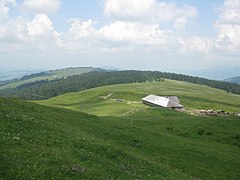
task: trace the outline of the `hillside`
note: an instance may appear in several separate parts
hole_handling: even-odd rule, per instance
[[[210,80],[202,78],[189,76],[186,75],[155,71],[135,71],[131,70],[127,71],[112,71],[110,72],[101,70],[103,71],[96,71],[68,77],[63,79],[60,79],[49,81],[44,80],[26,84],[16,87],[18,88],[10,89],[0,90],[0,96],[20,99],[29,100],[47,99],[69,92],[76,92],[97,87],[116,84],[148,82],[155,82],[153,81],[161,82],[165,80],[165,79],[169,79],[197,84],[204,85],[224,90],[229,93],[240,94],[240,85],[226,82]]]
[[[237,77],[228,78],[230,79],[226,79],[223,81],[234,83],[240,84],[240,76],[235,76]]]
[[[35,74],[36,73],[42,71],[40,70],[5,70],[0,68],[0,85],[1,83],[1,82],[6,81],[8,81],[14,79],[19,79],[25,75]]]
[[[39,81],[47,80],[51,80],[64,78],[75,75],[79,75],[83,73],[92,72],[90,71],[95,71],[95,69],[91,67],[77,67],[75,68],[69,68],[53,70],[48,71],[44,72],[27,75],[26,75],[19,79],[15,79],[11,81],[6,81],[6,83],[2,82],[3,85],[0,86],[0,90],[9,89],[15,88],[22,85]]]
[[[181,104],[183,104],[185,108],[191,112],[195,110],[206,109],[223,110],[233,112],[240,112],[240,95],[236,95],[228,93],[218,89],[211,88],[207,86],[194,84],[180,81],[166,80],[162,82],[153,82],[137,83],[123,84],[100,87],[74,93],[68,93],[46,100],[38,101],[34,101],[40,104],[64,108],[88,113],[100,116],[121,116],[138,111],[140,111],[147,108],[147,106],[143,105],[140,99],[149,94],[164,95],[176,95],[179,97]]]
[[[89,115],[75,111],[53,108],[16,100],[4,99],[0,98],[0,133],[1,137],[0,142],[0,178],[5,179],[63,179],[67,178],[76,179],[186,179],[238,179],[240,176],[239,169],[240,163],[239,152],[240,140],[239,136],[240,128],[240,124],[239,117],[196,117],[170,110],[155,108],[147,108],[142,111],[122,117],[98,117]],[[127,90],[133,89],[130,85]]]

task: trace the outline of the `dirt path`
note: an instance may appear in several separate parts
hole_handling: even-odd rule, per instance
[[[111,93],[106,96],[104,97],[100,96],[105,99],[106,99],[113,95],[113,93]]]

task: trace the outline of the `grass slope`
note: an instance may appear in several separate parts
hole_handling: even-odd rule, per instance
[[[55,70],[47,71],[45,75],[40,76],[32,78],[26,80],[22,80],[14,82],[1,86],[0,85],[0,90],[12,88],[15,88],[21,85],[34,82],[36,81],[47,80],[52,80],[61,78],[65,78],[69,76],[76,75],[80,75],[80,74],[89,72],[94,71],[94,68],[90,67],[75,67],[77,68],[73,68],[59,69]]]
[[[125,84],[106,86],[96,88],[78,92],[76,93],[67,93],[47,100],[39,101],[34,101],[40,104],[57,107],[65,108],[73,110],[80,111],[91,114],[101,116],[120,116],[125,115],[139,111],[146,108],[148,107],[141,103],[141,98],[151,93],[159,95],[177,95],[182,103],[186,109],[190,110],[199,109],[212,109],[216,110],[219,109],[227,111],[236,112],[240,112],[240,96],[228,93],[218,89],[211,88],[207,86],[199,85],[180,81],[166,80],[163,82],[153,82],[139,83]]]
[[[98,117],[70,110],[43,106],[32,103],[15,100],[5,99],[0,98],[0,178],[5,179],[48,179],[52,178],[61,179],[170,179],[240,179],[240,174],[239,170],[240,164],[240,140],[239,136],[240,128],[240,124],[239,117],[197,117],[166,109],[152,108],[144,109],[128,116],[120,117]],[[120,86],[112,86],[111,89],[116,88]],[[132,100],[136,100],[137,96],[134,96]],[[133,97],[129,93],[129,98]],[[139,84],[134,86],[142,86]],[[147,86],[143,86],[148,90]]]

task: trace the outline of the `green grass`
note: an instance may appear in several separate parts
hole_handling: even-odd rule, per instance
[[[7,179],[80,179],[240,179],[239,169],[240,165],[240,121],[239,117],[197,117],[171,110],[156,108],[145,108],[135,113],[120,117],[116,116],[99,117],[61,108],[48,107],[28,102],[0,98],[0,179]],[[155,91],[153,87],[139,84],[121,86],[127,88],[124,92],[120,93],[119,86],[111,86],[111,91],[118,92],[117,97],[128,96],[128,100],[135,101],[143,93],[139,89],[137,94],[133,96],[134,88],[143,87],[143,91],[151,89]],[[93,103],[99,100],[97,96],[109,94],[99,88],[90,91]],[[103,110],[107,104],[103,104]],[[107,106],[110,112],[111,107]]]
[[[86,72],[94,71],[94,68],[90,67],[80,67],[76,68],[72,68],[60,69],[48,71],[46,72],[47,74],[33,78],[25,80],[18,81],[1,86],[0,85],[0,90],[12,88],[15,88],[21,85],[38,81],[45,80],[52,80],[61,78],[65,78],[74,75],[79,75],[83,73],[88,73]]]
[[[139,83],[125,84],[115,85],[100,87],[79,92],[75,93],[68,93],[46,100],[38,101],[34,101],[37,103],[49,106],[59,107],[83,112],[99,116],[121,116],[148,108],[148,107],[141,103],[141,98],[151,93],[159,95],[177,95],[184,106],[187,110],[204,109],[223,110],[233,112],[240,112],[240,96],[238,95],[227,93],[222,90],[211,88],[206,86],[200,85],[184,82],[169,80],[165,80],[164,82],[153,82]],[[113,94],[107,98],[102,98],[111,94]],[[124,100],[123,102],[119,102],[115,100]]]
[[[48,179],[52,178],[59,179],[240,179],[239,169],[240,165],[240,117],[234,116],[224,116],[206,117],[194,116],[168,109],[149,107],[141,103],[141,98],[148,94],[167,95],[177,95],[187,110],[202,109],[221,109],[227,111],[240,112],[240,96],[228,93],[221,90],[184,82],[167,80],[163,82],[153,82],[113,85],[95,88],[75,93],[67,93],[47,100],[30,102],[0,98],[0,178],[7,179]]]

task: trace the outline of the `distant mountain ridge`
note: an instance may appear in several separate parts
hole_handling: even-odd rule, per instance
[[[81,75],[79,74],[95,71],[100,71],[100,69],[91,67],[70,67],[68,68],[60,69],[45,71],[38,72],[25,74],[14,79],[4,81],[0,81],[0,90],[4,89],[15,88],[21,85],[38,81],[47,80],[47,81],[59,79],[64,78],[75,75]],[[1,77],[1,73],[0,75]]]
[[[33,74],[38,73],[44,70],[1,70],[0,68],[0,81],[4,81],[16,79],[22,78],[23,76]]]
[[[240,76],[235,76],[237,77],[228,78],[230,79],[226,79],[223,81],[234,83],[240,84]]]
[[[177,72],[181,74],[188,74],[188,75],[201,77],[214,80],[224,80],[229,78],[230,77],[234,77],[239,76],[239,71],[240,63],[239,65],[233,66],[232,65],[222,66],[207,69],[193,70],[177,70],[172,72]]]

